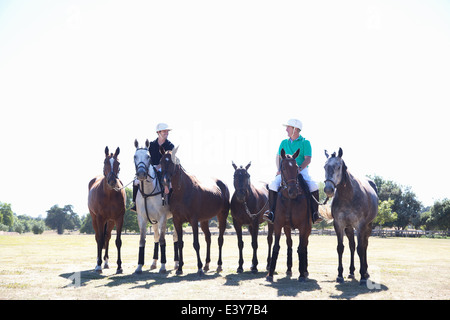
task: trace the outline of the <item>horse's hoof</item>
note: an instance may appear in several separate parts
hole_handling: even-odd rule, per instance
[[[287,277],[291,277],[292,275],[292,271],[287,271],[286,273]]]
[[[120,269],[117,269],[116,274],[122,274],[123,273],[123,269],[122,268],[118,268]]]
[[[239,267],[237,270],[237,273],[243,273],[243,268]]]
[[[363,285],[367,285],[367,279],[361,279],[360,282],[361,287]]]
[[[271,282],[272,284],[273,280],[273,276],[267,275],[266,277],[266,281]]]
[[[166,274],[166,269],[160,269],[159,272],[161,274]]]
[[[203,272],[208,272],[209,270],[209,263],[206,263],[203,269],[205,271]],[[220,267],[219,265],[218,269]]]
[[[343,277],[339,277],[339,275],[336,280],[336,282],[341,283],[345,282],[344,281],[344,278]]]
[[[138,275],[142,274],[142,270],[135,270],[135,272],[134,273]]]
[[[305,282],[306,282],[306,277],[304,277],[300,276],[298,279],[298,281],[302,283]]]
[[[101,274],[102,273],[102,269],[101,266],[99,266],[97,265],[94,270],[96,273]]]
[[[258,269],[256,268],[252,268],[251,271],[252,274],[257,274],[258,273]]]
[[[202,276],[204,275],[204,271],[201,269],[199,269],[197,273],[197,275],[201,277]]]
[[[217,273],[219,273],[223,271],[222,266],[218,266],[216,270]]]
[[[156,265],[151,265],[150,270],[154,270],[158,267]]]
[[[348,279],[355,279],[355,278],[354,274],[350,274],[348,277]]]
[[[181,270],[177,270],[176,273],[176,275],[182,275],[183,273],[183,271]]]

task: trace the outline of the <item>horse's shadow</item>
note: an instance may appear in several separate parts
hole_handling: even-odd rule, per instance
[[[109,275],[99,274],[93,270],[87,270],[83,271],[70,273],[65,273],[58,275],[71,281],[73,281],[64,287],[84,286],[91,282],[93,282],[104,279],[108,279],[109,282],[100,286],[113,287],[125,284],[135,284],[137,285],[131,288],[144,288],[148,289],[154,286],[170,283],[177,283],[185,281],[201,281],[214,279],[221,276],[219,273],[206,273],[202,275],[198,275],[197,273],[193,273],[177,276],[169,276],[175,272],[175,270],[168,270],[167,272],[163,273],[144,271],[140,274],[133,273],[131,274],[117,274]],[[140,283],[145,282],[145,285]]]
[[[348,280],[341,283],[336,283],[336,289],[342,292],[337,295],[330,295],[330,298],[337,299],[345,299],[349,300],[361,294],[377,293],[377,292],[389,290],[387,286],[380,283],[369,281],[365,284],[360,284],[358,280],[353,279],[350,281]]]
[[[267,282],[266,286],[269,286],[278,290],[277,296],[281,296],[296,297],[299,293],[304,292],[309,292],[314,291],[322,289],[321,288],[317,281],[318,280],[308,278],[303,282],[299,282],[298,279],[287,275],[283,278],[279,278],[273,282]]]

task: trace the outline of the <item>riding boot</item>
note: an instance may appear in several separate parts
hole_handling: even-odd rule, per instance
[[[323,220],[318,211],[318,207],[319,205],[317,201],[319,201],[319,192],[318,190],[311,193],[311,197],[310,201],[311,205],[312,218],[313,224],[321,222]]]
[[[136,198],[139,187],[134,185],[133,186],[133,206],[129,209],[136,212]]]
[[[266,221],[270,223],[272,223],[274,222],[276,206],[278,192],[272,191],[274,190],[269,190],[269,207],[270,209],[265,212],[263,218]]]

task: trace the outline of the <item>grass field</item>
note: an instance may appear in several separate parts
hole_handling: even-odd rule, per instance
[[[250,236],[245,236],[244,259],[244,273],[236,274],[238,256],[236,236],[225,235],[223,272],[215,273],[218,252],[217,245],[217,236],[213,236],[211,270],[202,277],[197,276],[195,252],[192,247],[192,236],[185,235],[185,259],[184,274],[178,277],[173,269],[173,246],[171,237],[168,238],[168,272],[164,274],[149,270],[153,248],[153,236],[147,236],[146,264],[142,275],[134,275],[138,256],[138,235],[123,235],[122,257],[124,273],[115,276],[117,252],[113,240],[110,244],[110,268],[99,274],[93,272],[96,262],[96,245],[93,235],[58,235],[54,234],[14,236],[0,235],[0,299],[189,299],[220,299],[224,300],[243,299],[425,299],[450,299],[450,240],[440,239],[393,238],[370,238],[368,253],[369,271],[372,281],[372,289],[359,284],[359,258],[355,259],[357,280],[346,279],[342,284],[336,283],[337,267],[336,238],[332,236],[311,236],[308,249],[309,257],[309,280],[303,284],[298,282],[298,257],[296,253],[299,237],[294,237],[294,264],[292,277],[286,277],[286,247],[283,236],[274,282],[270,283],[265,280],[265,270],[267,245],[265,236],[259,237],[259,274],[250,274],[251,254]],[[348,246],[345,242],[344,263],[344,274],[348,276],[349,258]],[[201,240],[202,258],[204,262],[205,245],[202,235]],[[73,280],[79,280],[79,286],[75,285]]]

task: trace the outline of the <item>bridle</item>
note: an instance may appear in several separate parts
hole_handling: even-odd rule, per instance
[[[286,178],[283,173],[283,170],[281,170],[281,177],[282,179],[281,184],[281,188],[284,190],[295,185],[296,189],[300,191],[300,187],[299,182],[297,176],[297,174],[295,178],[287,179]],[[285,160],[294,161],[297,168],[295,169],[298,170],[298,167],[295,161],[295,159],[288,158],[281,160],[281,164],[280,166],[282,169],[283,163]]]
[[[253,220],[256,218],[263,212],[267,205],[269,201],[268,197],[267,200],[261,210],[254,214],[251,213],[249,208],[247,202],[248,193],[246,192],[245,191],[246,188],[250,188],[250,176],[247,171],[245,177],[248,178],[248,182],[244,188],[238,190],[241,191],[242,189],[245,195],[243,203],[246,214]],[[236,180],[236,171],[233,178]],[[238,191],[237,188],[236,191]]]

